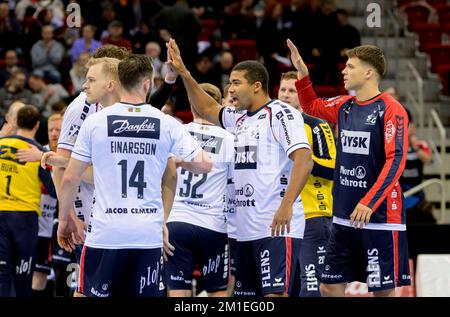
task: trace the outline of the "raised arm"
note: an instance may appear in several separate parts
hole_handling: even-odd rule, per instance
[[[183,81],[185,87],[187,91],[189,100],[194,109],[199,113],[201,117],[214,124],[220,126],[220,118],[219,120],[221,106],[210,96],[203,90],[192,76],[185,66],[182,60],[179,49],[174,39],[170,39],[167,45],[170,57],[168,55],[168,65],[173,67],[176,72],[178,72]]]
[[[312,86],[309,76],[309,71],[300,54],[296,46],[288,38],[287,43],[290,50],[292,63],[297,70],[297,77],[298,79],[295,84],[301,107],[304,112],[310,115],[321,118],[331,123],[337,123],[339,108],[352,96],[339,96],[334,98],[326,99],[318,98]]]

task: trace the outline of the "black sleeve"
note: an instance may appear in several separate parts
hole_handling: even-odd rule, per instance
[[[156,108],[161,109],[166,103],[170,96],[171,91],[174,84],[169,84],[164,81],[160,87],[150,96],[149,104]]]
[[[47,193],[53,198],[57,198],[56,192],[51,175],[50,171],[39,167],[39,177],[43,184]]]

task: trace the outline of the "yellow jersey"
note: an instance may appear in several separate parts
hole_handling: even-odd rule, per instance
[[[40,215],[41,186],[44,185],[45,189],[49,195],[56,198],[55,190],[51,180],[51,175],[49,171],[45,170],[40,167],[40,162],[34,162],[20,163],[16,158],[16,154],[19,149],[28,149],[30,144],[34,145],[41,150],[44,150],[38,143],[31,139],[19,136],[9,136],[0,138],[0,211],[34,211]]]
[[[329,124],[325,121],[315,117],[302,113],[306,133],[311,149],[314,166],[305,186],[300,195],[301,197],[305,212],[305,219],[322,216],[331,217],[333,204],[332,192],[333,184],[333,176],[336,158],[336,147],[333,132]]]

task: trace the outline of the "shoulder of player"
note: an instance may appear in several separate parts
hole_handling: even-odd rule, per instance
[[[389,94],[387,93],[381,93],[380,98],[383,102],[385,106],[387,112],[407,118],[407,114],[405,109],[403,105],[397,100]]]
[[[312,128],[316,127],[314,126],[318,126],[321,124],[328,124],[325,120],[309,115],[304,112],[302,112],[302,115],[305,125],[307,125]]]
[[[355,100],[356,98],[355,96],[347,95],[338,95],[338,96],[327,98],[321,99],[325,101],[324,107],[328,108],[329,107],[336,107],[334,106],[340,107],[346,103],[350,100]]]

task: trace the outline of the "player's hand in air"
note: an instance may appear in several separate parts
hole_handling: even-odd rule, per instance
[[[370,222],[370,218],[373,212],[372,209],[360,203],[359,202],[350,216],[350,225],[361,229]]]
[[[297,48],[290,39],[287,39],[287,45],[290,50],[291,60],[298,73],[298,79],[301,79],[309,75],[309,73],[308,69],[301,56]]]
[[[188,72],[188,71],[183,62],[181,56],[180,51],[174,39],[170,38],[166,45],[168,49],[168,59],[166,63],[168,64],[168,67],[173,67],[175,71],[179,73],[180,74],[184,74]]]
[[[271,229],[272,237],[277,236],[283,235],[290,232],[290,224],[292,217],[292,205],[286,205],[282,203],[278,209],[275,214],[271,225]]]

